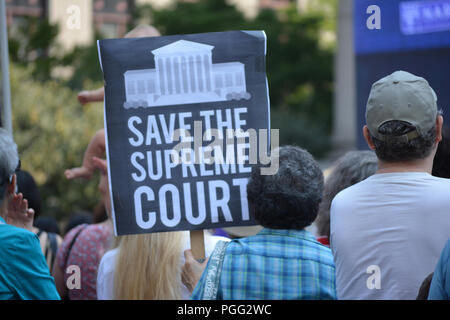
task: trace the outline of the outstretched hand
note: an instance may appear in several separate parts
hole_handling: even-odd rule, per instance
[[[15,194],[8,200],[7,215],[6,220],[7,224],[14,225],[14,226],[32,231],[33,221],[35,212],[32,208],[28,208],[28,201],[24,198],[22,193]]]
[[[90,92],[88,91],[81,91],[78,95],[77,97],[79,102],[83,105],[88,104],[86,103],[90,102]]]

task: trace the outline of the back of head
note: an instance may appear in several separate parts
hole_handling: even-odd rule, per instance
[[[68,234],[68,232],[79,225],[85,224],[89,224],[93,223],[93,216],[89,212],[83,211],[79,210],[81,211],[75,211],[71,216],[64,230],[64,234]]]
[[[161,36],[160,32],[157,29],[152,26],[148,25],[138,25],[130,31],[123,37],[126,38],[135,38],[150,37],[154,37]]]
[[[0,201],[4,200],[6,193],[6,187],[10,184],[12,175],[13,175],[17,167],[19,162],[19,158],[17,150],[17,146],[8,132],[4,129],[0,127]]]
[[[322,197],[323,183],[323,174],[319,166],[310,153],[298,147],[292,146],[282,146],[277,151],[272,154],[271,158],[278,157],[279,163],[279,170],[273,175],[261,175],[261,165],[253,166],[251,177],[247,186],[247,194],[250,213],[260,225],[267,228],[280,229],[290,229],[301,230],[308,226],[315,220],[320,202]]]
[[[41,198],[40,194],[39,189],[33,177],[28,171],[21,170],[16,173],[17,179],[17,191],[23,194],[24,198],[28,200],[28,206],[34,209],[35,213],[35,218],[39,217],[41,213]]]
[[[436,94],[425,79],[403,71],[398,71],[373,83],[366,108],[366,123],[375,147],[375,151],[379,159],[388,162],[401,162],[422,159],[428,156],[432,150],[436,136],[436,118],[438,114]]]
[[[330,174],[327,178],[325,184],[322,202],[320,204],[318,216],[316,222],[319,235],[330,237],[330,209],[333,198],[341,191],[361,181],[374,174],[377,170],[378,160],[374,152],[370,151],[352,151],[347,153],[337,160],[336,164]]]
[[[157,233],[122,236],[120,237],[119,252],[116,261],[114,277],[114,298],[118,300],[176,300],[181,299],[181,257],[186,239],[184,232],[166,232],[164,233]]]
[[[39,216],[39,217],[35,219],[33,225],[38,228],[46,232],[50,233],[54,233],[60,235],[60,229],[57,222],[55,218],[47,216]]]

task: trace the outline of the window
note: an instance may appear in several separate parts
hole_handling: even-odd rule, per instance
[[[235,76],[236,86],[238,86],[242,87],[243,85],[243,77],[242,73],[238,72],[240,73],[236,73]]]
[[[127,84],[127,93],[130,95],[134,95],[136,94],[135,87],[135,81],[128,81]]]
[[[215,77],[215,85],[216,89],[220,89],[223,88],[223,78],[221,74],[216,74]]]
[[[155,91],[155,85],[154,80],[150,79],[148,80],[147,81],[147,91],[149,94],[153,94]]]
[[[137,84],[138,94],[144,94],[146,93],[145,88],[145,81],[143,80],[138,80]]]
[[[233,86],[233,82],[232,75],[231,73],[226,73],[225,76],[225,86],[227,87],[231,87]]]

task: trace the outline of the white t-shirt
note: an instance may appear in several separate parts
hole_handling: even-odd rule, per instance
[[[116,248],[105,253],[102,258],[98,269],[97,278],[97,296],[98,300],[114,300],[114,276],[116,257],[120,249]],[[217,242],[221,240],[224,241],[230,241],[230,239],[224,237],[211,235],[209,232],[205,231],[204,235],[205,243],[205,254],[207,257],[211,255]],[[181,254],[181,263],[184,264],[185,260],[184,255],[184,251],[190,249],[190,239],[189,232],[185,232],[185,237],[186,239],[184,248]],[[186,300],[190,298],[190,293],[183,283],[182,285],[182,298]]]
[[[422,282],[434,269],[444,245],[450,237],[450,179],[438,178],[424,172],[403,172],[397,173],[376,174],[340,192],[332,202],[330,213],[331,245],[336,267],[336,284],[338,299],[415,299]]]

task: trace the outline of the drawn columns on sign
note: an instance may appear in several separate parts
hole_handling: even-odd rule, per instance
[[[185,40],[180,40],[152,51],[154,57],[155,69],[128,70],[124,74],[126,96],[125,109],[143,107],[149,107],[224,101],[237,100],[250,100],[251,94],[246,90],[245,66],[242,62],[212,63],[212,54],[213,46]]]

